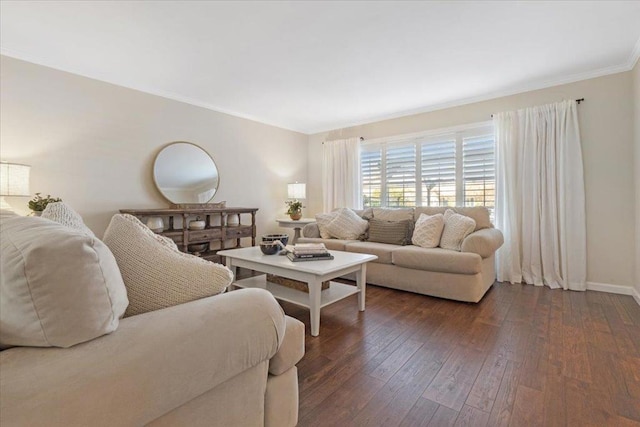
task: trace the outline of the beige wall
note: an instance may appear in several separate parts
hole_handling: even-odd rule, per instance
[[[634,112],[634,136],[635,190],[635,223],[636,227],[635,240],[635,261],[636,265],[635,280],[635,288],[640,299],[640,61],[638,61],[632,71],[633,77],[633,90]]]
[[[633,231],[635,227],[632,100],[632,72],[627,72],[463,106],[372,123],[360,126],[313,135],[309,139],[309,193],[313,197],[308,202],[310,214],[319,212],[322,208],[321,185],[321,141],[353,136],[373,138],[403,134],[490,120],[490,115],[495,112],[511,110],[568,99],[586,98],[579,107],[585,175],[587,218],[588,281],[609,284],[631,286],[634,281],[635,246]]]
[[[0,156],[2,160],[31,164],[31,193],[40,192],[61,197],[79,211],[90,228],[101,237],[112,215],[120,208],[168,208],[168,202],[157,192],[152,179],[152,166],[154,157],[161,147],[172,141],[183,140],[197,143],[213,156],[220,171],[220,186],[214,201],[226,200],[228,206],[258,207],[258,234],[279,231],[274,219],[285,216],[286,183],[306,180],[307,135],[266,125],[36,65],[2,56],[1,60],[0,117]],[[8,202],[24,211],[29,198],[9,198]]]

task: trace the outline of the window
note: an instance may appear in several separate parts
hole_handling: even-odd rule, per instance
[[[435,132],[372,141],[363,145],[361,152],[361,170],[363,203],[364,207],[443,206],[486,206],[492,210],[495,200],[495,146],[492,126],[487,124],[462,127],[446,132]]]

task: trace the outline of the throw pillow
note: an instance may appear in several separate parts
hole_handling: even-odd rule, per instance
[[[359,239],[366,231],[369,225],[368,221],[363,219],[356,213],[352,209],[344,208],[337,211],[337,214],[326,227],[326,231],[328,231],[331,236],[339,239],[352,240]]]
[[[444,227],[440,241],[440,247],[447,249],[458,251],[461,251],[462,241],[470,234],[474,231],[476,224],[474,219],[456,213],[448,208],[444,215]]]
[[[407,245],[411,240],[413,228],[413,221],[408,219],[399,221],[389,221],[373,218],[369,222],[369,231],[367,241],[399,245]]]
[[[67,347],[93,339],[116,330],[128,303],[126,290],[114,256],[103,242],[79,231],[47,219],[20,216],[0,220],[1,265],[0,300],[0,347],[5,348],[10,346]]]
[[[441,237],[444,227],[444,216],[441,214],[429,215],[421,213],[417,221],[416,222],[411,241],[415,245],[425,248],[436,248],[440,243]]]
[[[68,205],[63,202],[55,202],[48,204],[42,213],[41,217],[47,219],[54,221],[79,231],[91,237],[95,237],[94,233],[85,225],[80,215]]]
[[[104,241],[113,252],[123,277],[130,303],[124,316],[130,316],[171,306],[218,294],[224,291],[234,278],[231,271],[224,266],[175,250],[175,244],[169,245],[167,241],[158,239],[158,235],[133,216],[117,214],[113,216],[104,236]]]
[[[329,239],[332,237],[327,228],[328,224],[337,216],[337,212],[333,212],[329,213],[316,214],[315,217],[318,227],[321,238],[325,239]]]

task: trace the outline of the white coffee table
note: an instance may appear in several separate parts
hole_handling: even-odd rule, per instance
[[[235,249],[218,251],[217,254],[225,257],[227,267],[231,269],[235,278],[237,267],[241,267],[265,273],[275,274],[279,276],[304,282],[309,285],[309,293],[304,292],[266,281],[266,276],[262,275],[234,281],[233,286],[244,288],[261,288],[269,290],[277,299],[289,302],[310,309],[311,336],[319,336],[320,314],[321,308],[352,295],[358,294],[359,311],[365,311],[366,280],[366,263],[374,260],[378,257],[373,255],[336,251],[330,251],[334,258],[333,260],[294,262],[290,261],[285,255],[263,255],[258,246]],[[329,289],[321,290],[322,282],[345,275],[352,272],[356,273],[356,287],[336,282],[331,282]]]

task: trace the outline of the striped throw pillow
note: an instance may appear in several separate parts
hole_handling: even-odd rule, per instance
[[[406,245],[410,243],[413,231],[413,221],[408,219],[399,221],[389,221],[372,218],[369,222],[369,231],[367,241],[399,245]]]

